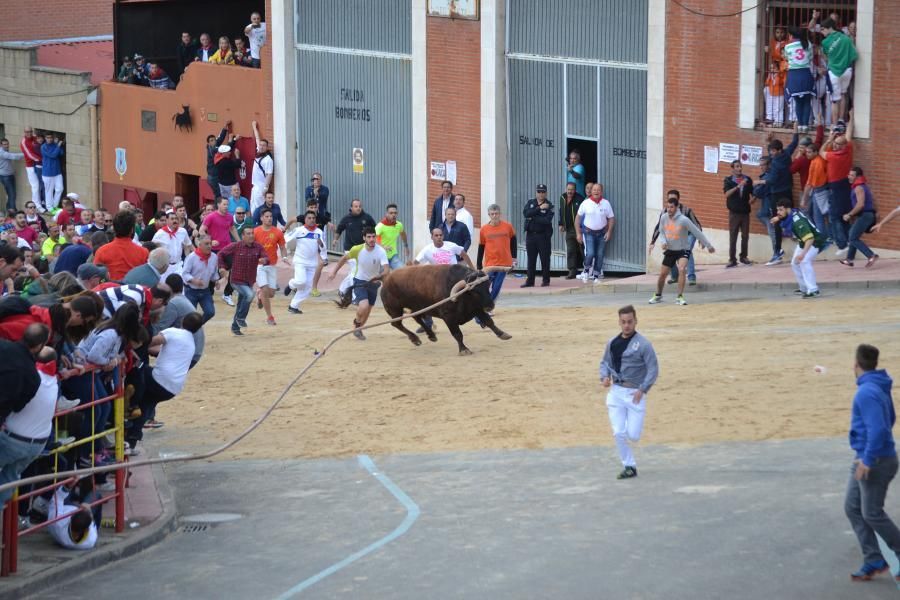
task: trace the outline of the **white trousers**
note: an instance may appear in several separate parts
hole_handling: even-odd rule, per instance
[[[638,390],[613,385],[608,393],[606,401],[610,423],[618,452],[623,466],[636,467],[634,456],[629,442],[638,442],[641,436],[646,406],[646,393],[642,398],[640,402],[636,404],[632,401],[634,393]]]
[[[42,177],[45,190],[45,197],[44,205],[48,211],[58,207],[63,189],[63,175],[58,175],[49,177],[45,176]]]
[[[348,263],[348,272],[347,276],[343,279],[339,287],[339,293],[344,294],[353,284],[353,280],[357,265],[356,259],[349,259],[347,265]]]
[[[766,119],[767,119],[775,123],[782,123],[784,118],[784,95],[773,96],[767,86],[764,90],[765,103],[766,109]]]
[[[251,190],[250,205],[250,211],[251,215],[255,212],[257,208],[261,206],[264,202],[265,188],[261,186],[253,186]]]
[[[287,285],[296,292],[290,303],[291,308],[299,308],[302,301],[309,297],[312,287],[314,277],[316,270],[316,266],[310,266],[294,263],[294,275]]]
[[[182,260],[177,262],[169,265],[165,271],[162,274],[160,278],[160,282],[164,283],[167,277],[172,274],[181,274],[183,266]]]
[[[31,190],[31,200],[35,205],[39,206],[43,205],[43,200],[40,193],[40,180],[34,168],[35,167],[26,167],[27,176]]]
[[[795,248],[791,262],[791,266],[799,286],[802,291],[806,293],[811,293],[818,290],[813,263],[819,251],[815,246],[810,248],[803,260],[798,263],[797,258],[798,254],[802,251],[802,247],[798,244]]]

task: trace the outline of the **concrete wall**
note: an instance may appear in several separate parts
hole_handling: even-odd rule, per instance
[[[37,129],[50,130],[66,134],[66,171],[65,192],[77,192],[85,205],[96,206],[99,199],[92,195],[91,168],[91,124],[88,94],[92,90],[89,73],[81,73],[60,69],[35,66],[36,50],[32,48],[7,47],[0,44],[0,88],[16,92],[0,91],[0,121],[3,125],[12,151],[18,151],[23,130],[27,124]],[[17,202],[19,209],[31,195],[23,161],[16,161]]]

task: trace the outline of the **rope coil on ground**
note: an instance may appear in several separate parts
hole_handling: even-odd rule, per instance
[[[335,343],[354,332],[355,328],[341,333],[328,342],[321,352],[316,353],[312,359],[282,391],[273,403],[249,426],[235,438],[207,452],[162,458],[145,459],[98,467],[65,471],[29,477],[0,485],[0,492],[22,486],[54,480],[113,472],[119,470],[165,463],[186,462],[207,459],[222,453],[234,446],[260,426],[270,416],[291,390],[300,380]],[[467,283],[462,280],[455,285],[448,297],[418,311],[405,314],[395,318],[363,326],[359,329],[363,330],[386,325],[426,313],[448,302],[455,301],[457,297],[468,292],[475,287],[489,279],[489,275],[483,275]],[[461,288],[455,289],[460,283],[466,283]]]

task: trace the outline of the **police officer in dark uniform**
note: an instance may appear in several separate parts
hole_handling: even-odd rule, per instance
[[[534,287],[537,260],[540,255],[542,270],[542,287],[550,286],[550,262],[554,212],[550,203],[547,198],[547,187],[543,183],[536,186],[536,198],[532,199],[527,202],[523,211],[525,220],[527,263],[527,274],[526,281],[521,287]]]

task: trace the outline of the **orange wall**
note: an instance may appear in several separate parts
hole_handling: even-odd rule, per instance
[[[101,177],[104,184],[112,184],[171,194],[175,192],[176,172],[206,177],[205,137],[218,133],[228,119],[232,120],[234,133],[243,137],[253,135],[250,121],[259,120],[262,136],[271,140],[272,107],[271,92],[265,93],[266,81],[271,82],[271,68],[257,69],[196,63],[189,67],[176,90],[160,90],[105,81],[101,86],[100,103]],[[172,116],[182,111],[183,104],[189,106],[193,121],[193,132],[175,130]],[[141,110],[148,110],[157,112],[156,132],[142,131]],[[115,148],[126,148],[127,171],[121,179],[115,168]],[[208,120],[211,113],[216,114],[217,122]]]
[[[28,3],[3,0],[0,5],[0,41],[22,41],[104,35],[113,35],[113,0],[46,0]]]

